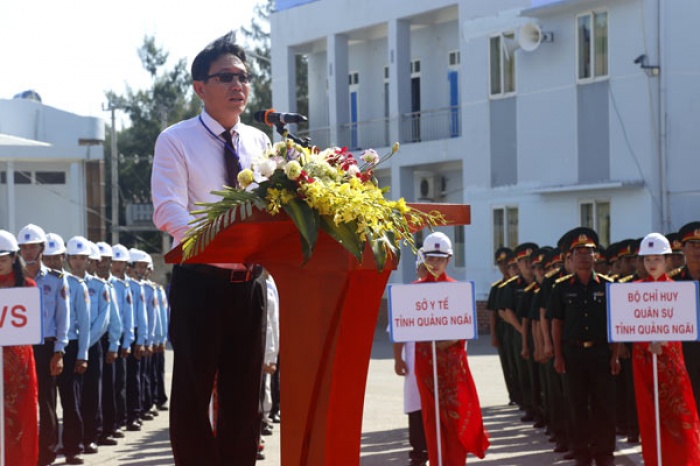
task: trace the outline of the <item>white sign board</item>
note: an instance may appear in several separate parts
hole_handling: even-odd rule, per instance
[[[391,339],[395,342],[418,341],[432,341],[462,339],[475,339],[477,334],[476,309],[473,282],[438,282],[403,285],[390,285],[388,291],[389,318]]]
[[[40,289],[35,287],[0,288],[0,346],[32,345],[41,343],[43,339],[42,330],[42,317]]]
[[[608,333],[609,341],[620,342],[685,341],[698,340],[698,282],[690,281],[671,282],[608,283]]]

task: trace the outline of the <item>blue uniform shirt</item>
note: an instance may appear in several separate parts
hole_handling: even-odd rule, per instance
[[[160,316],[157,307],[157,299],[155,293],[155,288],[152,283],[145,281],[141,281],[145,296],[145,305],[148,322],[148,333],[146,339],[146,344],[148,345],[159,344],[157,338],[160,331]]]
[[[43,338],[56,338],[54,345],[54,352],[64,352],[68,341],[69,313],[70,302],[68,281],[62,272],[49,269],[42,264],[34,279],[42,295],[43,329]]]
[[[85,282],[89,291],[91,304],[90,309],[91,324],[90,341],[91,346],[98,342],[107,331],[109,326],[110,314],[110,293],[104,280],[86,273]]]
[[[88,360],[88,350],[90,346],[90,301],[88,289],[83,280],[71,274],[65,273],[68,282],[70,293],[70,304],[68,336],[69,340],[78,340],[78,345],[77,360]]]
[[[129,277],[127,281],[131,291],[133,300],[134,319],[133,321],[135,329],[139,329],[136,332],[136,344],[142,346],[146,344],[146,340],[148,325],[148,321],[146,313],[145,296],[143,288],[139,282]]]
[[[160,309],[161,326],[163,334],[162,337],[162,343],[165,345],[167,341],[168,334],[169,314],[169,304],[167,299],[167,295],[165,289],[160,285],[156,285],[158,293],[157,294],[159,299]]]
[[[122,331],[122,326],[119,308],[115,289],[112,283],[108,279],[105,283],[110,293],[110,315],[108,331],[109,337],[109,341],[108,352],[117,352],[119,347]]]
[[[113,276],[111,276],[110,280],[115,289],[120,316],[122,324],[122,339],[121,344],[122,348],[129,348],[135,339],[134,330],[134,308],[131,291],[129,286],[125,281]]]

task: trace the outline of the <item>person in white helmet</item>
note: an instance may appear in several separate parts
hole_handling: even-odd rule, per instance
[[[159,343],[158,348],[154,350],[154,359],[153,363],[154,369],[154,382],[153,401],[158,411],[168,411],[167,405],[168,399],[165,386],[165,350],[168,339],[169,305],[165,288],[161,284],[150,281],[154,284],[155,289],[160,318],[159,329]],[[149,282],[150,276],[154,271],[151,264],[149,271]]]
[[[490,442],[483,424],[482,415],[477,392],[468,364],[464,340],[449,340],[436,342],[438,383],[440,402],[440,412],[436,413],[435,407],[432,342],[416,342],[415,353],[415,372],[421,400],[421,406],[430,464],[438,464],[438,448],[442,449],[443,465],[448,466],[465,465],[468,452],[483,458]],[[422,248],[428,273],[426,277],[413,283],[455,282],[445,271],[453,253],[451,240],[443,232],[433,232],[425,238]],[[436,438],[436,421],[441,423],[441,439]]]
[[[64,240],[60,235],[49,232],[46,236],[46,245],[42,259],[45,265],[50,268],[64,273],[68,280],[70,293],[69,342],[65,350],[64,361],[65,369],[58,378],[57,382],[63,410],[63,421],[62,438],[63,450],[67,464],[85,464],[81,455],[84,426],[82,415],[80,410],[83,386],[83,375],[88,365],[88,350],[90,346],[90,301],[87,287],[82,279],[64,271],[64,262],[66,250]]]
[[[85,454],[93,454],[98,452],[98,442],[102,428],[102,416],[100,403],[101,383],[105,357],[101,340],[107,334],[115,331],[114,327],[110,325],[111,309],[111,298],[109,290],[104,281],[92,275],[87,272],[89,262],[95,257],[89,241],[81,236],[74,236],[68,240],[67,245],[68,262],[73,274],[85,281],[90,297],[90,315],[91,319],[90,344],[88,355],[88,367],[84,375],[81,408],[84,422],[83,445]]]
[[[654,342],[634,343],[632,353],[634,384],[642,446],[642,454],[645,465],[657,465],[658,458],[655,420],[654,379],[652,353],[657,355],[661,444],[663,465],[693,465],[700,464],[700,422],[697,411],[696,402],[685,365],[681,341],[663,342]],[[659,233],[650,233],[642,239],[638,253],[643,259],[648,276],[637,282],[673,282],[665,272],[671,268],[671,259],[672,249],[666,237]]]
[[[4,400],[5,414],[4,451],[0,452],[4,459],[6,465],[26,465],[33,466],[37,464],[39,447],[37,405],[38,392],[35,362],[31,345],[16,345],[1,347],[3,362],[4,374],[0,374],[4,381]],[[31,278],[26,278],[21,259],[17,253],[18,247],[17,241],[13,234],[5,230],[0,230],[0,289],[30,286],[36,287],[36,283]],[[26,316],[13,314],[6,319],[16,323]]]
[[[128,249],[129,261],[125,265],[124,272],[133,297],[134,316],[135,342],[127,362],[127,430],[132,431],[140,430],[142,421],[154,419],[151,415],[142,412],[142,376],[145,364],[145,358],[151,350],[148,344],[149,327],[147,318],[145,294],[141,281],[134,275],[133,260],[145,260],[145,253],[135,248]]]
[[[49,269],[43,265],[41,259],[46,240],[46,234],[42,228],[33,224],[28,224],[19,231],[17,238],[21,256],[25,262],[28,277],[33,279],[42,290],[43,329],[44,343],[33,346],[38,381],[40,422],[39,435],[39,465],[49,465],[55,460],[58,441],[58,420],[56,412],[57,383],[56,378],[63,370],[63,357],[68,340],[69,314],[69,286],[66,278],[62,272]]]
[[[114,386],[116,410],[115,417],[115,423],[118,430],[127,428],[127,361],[131,354],[132,345],[135,340],[134,325],[134,308],[132,294],[125,274],[126,264],[129,260],[129,254],[127,248],[120,244],[112,245],[111,276],[110,280],[115,289],[122,326],[122,338],[120,344],[119,358],[114,362],[115,368],[115,379]]]

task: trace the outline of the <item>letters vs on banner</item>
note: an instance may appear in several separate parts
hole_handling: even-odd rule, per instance
[[[620,342],[685,341],[698,340],[698,282],[690,281],[671,282],[608,283],[608,331],[609,341]]]
[[[42,333],[42,318],[40,289],[36,287],[21,287],[19,288],[8,288],[0,290],[0,346],[32,345],[41,343],[43,338]]]
[[[391,339],[395,342],[418,341],[432,341],[475,338],[477,325],[475,309],[474,282],[439,282],[404,285],[390,285],[388,291],[388,302]]]

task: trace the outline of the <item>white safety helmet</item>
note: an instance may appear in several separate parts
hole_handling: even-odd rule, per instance
[[[5,230],[0,230],[0,256],[12,254],[16,252],[19,248],[16,238],[13,234]]]
[[[55,255],[64,254],[66,250],[65,244],[63,238],[59,235],[55,233],[46,233],[46,246],[43,252],[43,256],[51,256]]]
[[[36,225],[32,224],[28,224],[21,229],[18,234],[17,239],[19,245],[44,243],[46,240],[46,234],[44,230],[40,227]]]
[[[148,256],[144,251],[134,248],[129,249],[130,261],[133,263],[139,262],[143,262],[148,263]]]
[[[120,244],[117,244],[112,247],[112,261],[121,261],[130,262],[130,255],[128,249],[124,246]]]
[[[452,245],[448,236],[441,232],[433,232],[425,238],[422,249],[426,257],[428,256],[449,257],[453,255]]]
[[[89,247],[90,242],[86,238],[82,236],[74,236],[68,240],[66,250],[67,254],[72,255],[82,255],[89,256],[91,252],[90,245]]]
[[[113,248],[108,243],[104,242],[97,242],[96,245],[99,251],[101,257],[108,257],[112,258],[113,256]]]
[[[154,269],[154,267],[152,257],[150,254],[146,253],[147,263],[148,261],[147,269],[151,270],[152,272]]]
[[[95,260],[99,261],[101,259],[101,255],[99,250],[96,244],[90,241],[89,244],[90,249],[89,260]]]
[[[660,255],[671,254],[672,250],[668,239],[662,234],[653,232],[647,235],[642,239],[639,250],[638,255],[642,256],[651,255]]]

